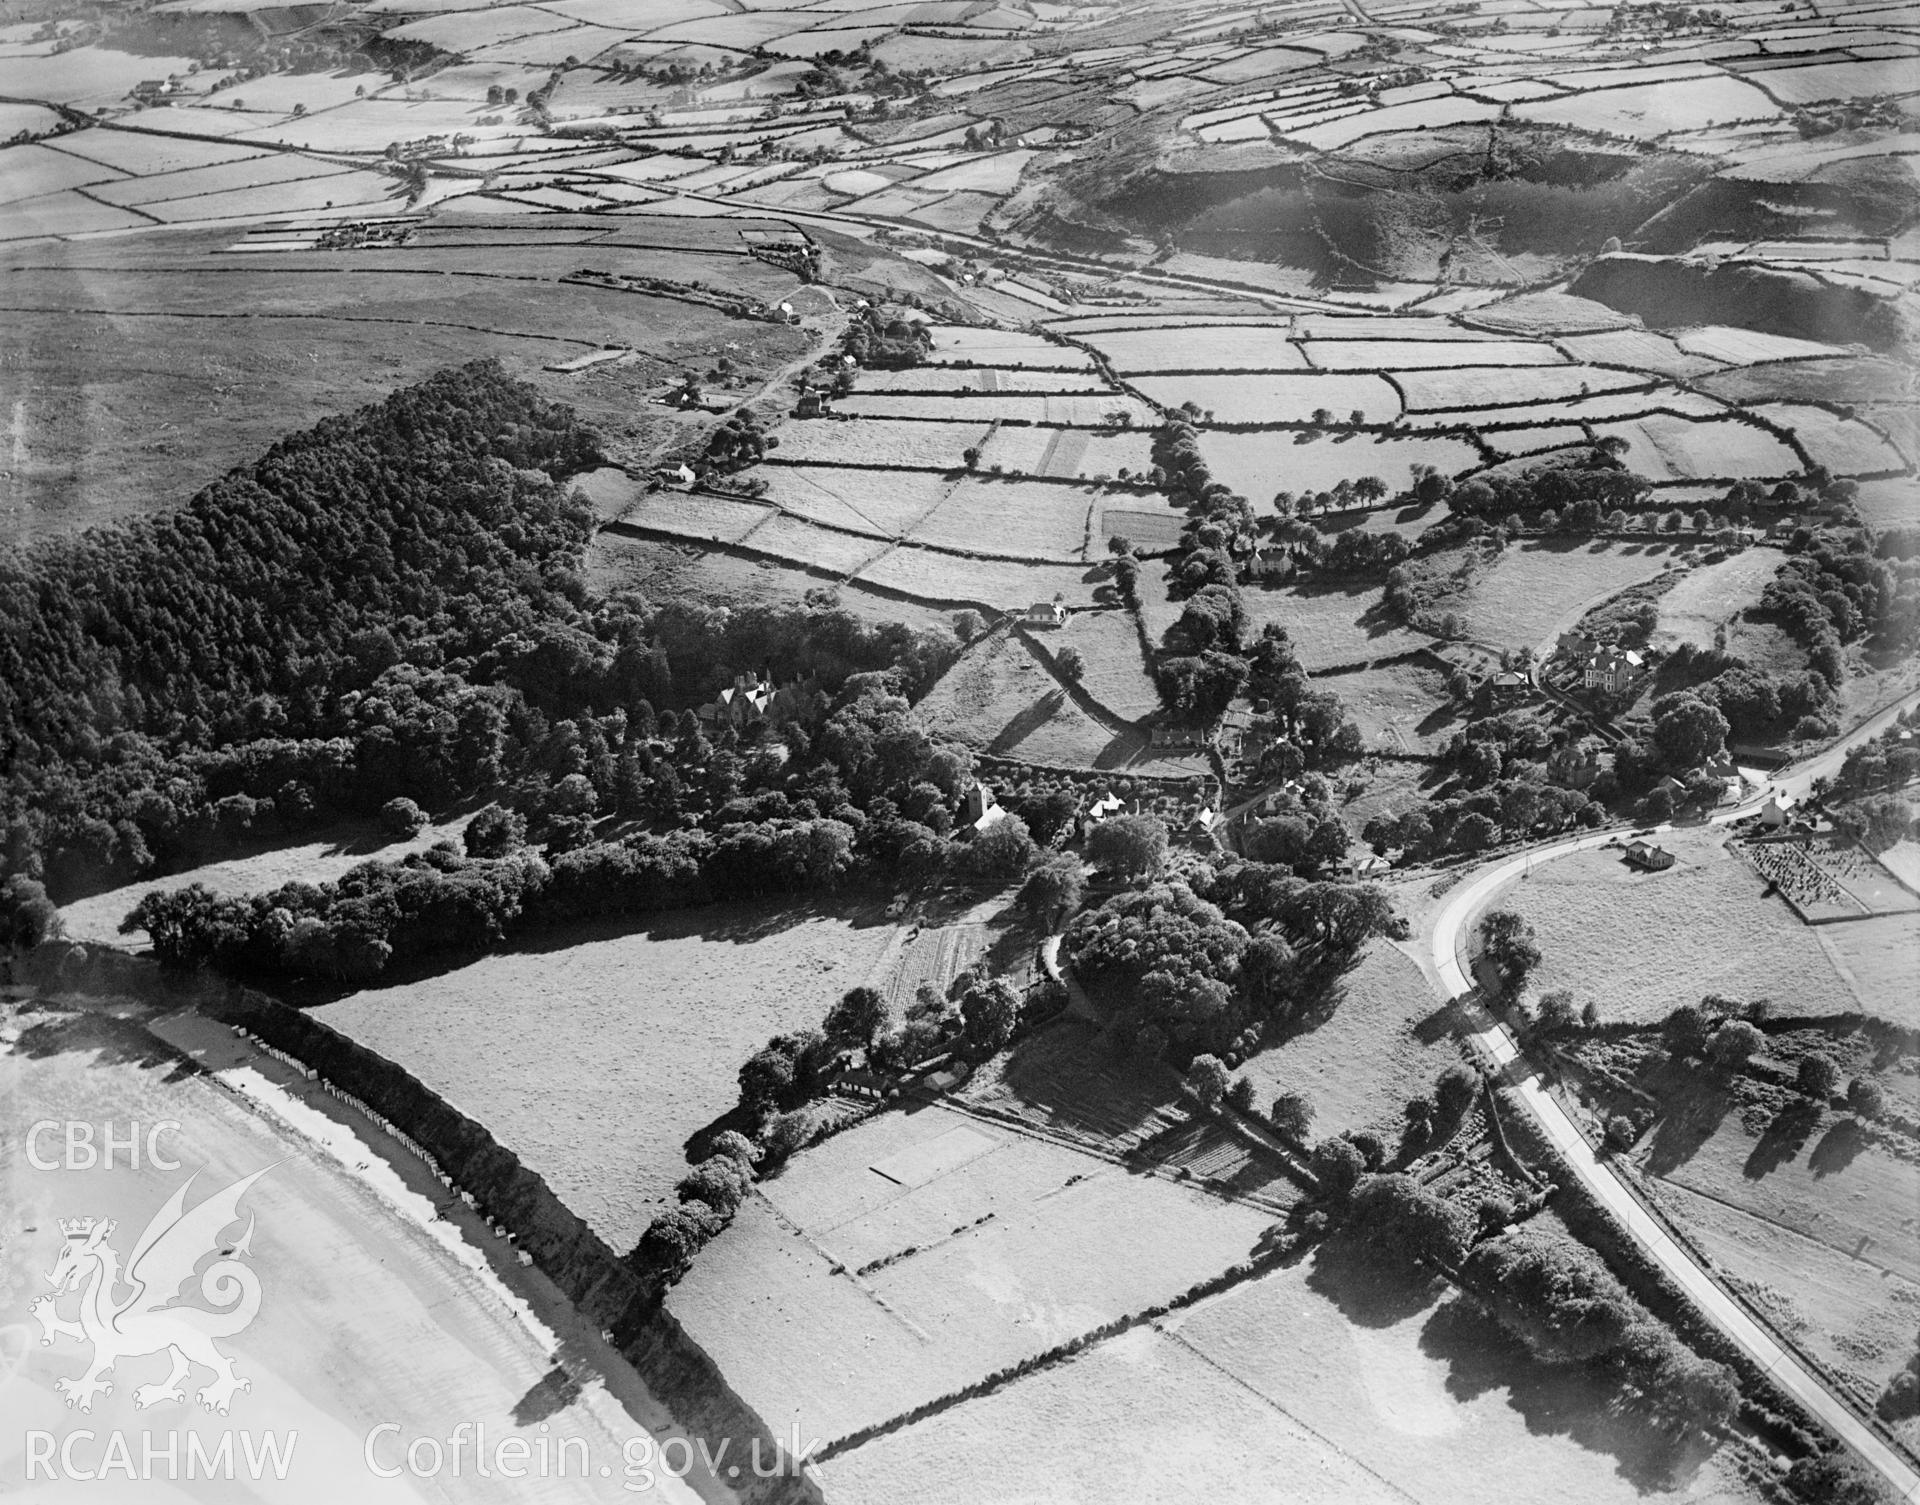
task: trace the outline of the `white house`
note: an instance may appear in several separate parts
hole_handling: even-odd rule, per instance
[[[1759,818],[1762,825],[1772,830],[1787,825],[1792,818],[1791,812],[1796,802],[1793,796],[1782,790],[1770,795],[1762,807]]]
[[[1606,644],[1596,650],[1587,660],[1582,670],[1582,685],[1590,689],[1596,688],[1610,694],[1620,692],[1631,686],[1646,669],[1645,659],[1640,653]]]

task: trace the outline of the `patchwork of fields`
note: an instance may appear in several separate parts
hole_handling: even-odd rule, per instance
[[[1920,525],[1914,331],[1920,329],[1920,20],[1883,0],[1605,8],[1542,0],[1142,4],[969,0],[376,0],[291,9],[195,1],[0,21],[1,542],[33,544],[172,508],[280,435],[450,365],[490,357],[593,427],[585,591],[716,609],[784,603],[926,628],[952,662],[911,709],[917,728],[991,760],[995,787],[1175,778],[1194,804],[1248,799],[1259,749],[1211,748],[1162,703],[1272,623],[1359,728],[1363,755],[1307,758],[1360,856],[1368,817],[1468,791],[1447,745],[1476,711],[1450,671],[1553,640],[1624,593],[1654,603],[1653,652],[1717,648],[1783,676],[1817,663],[1805,625],[1750,611],[1817,524]],[[1074,1016],[1028,1034],[942,1097],[810,1109],[849,1127],[767,1172],[667,1299],[667,1311],[768,1429],[834,1443],[818,1477],[834,1501],[1702,1502],[1783,1496],[1782,1438],[1657,1426],[1593,1371],[1541,1364],[1444,1284],[1382,1276],[1339,1237],[1253,1276],[1311,1182],[1256,1133],[1190,1112],[1181,1054],[1122,1060],[1094,1022]],[[814,908],[742,905],[578,927],[314,1009],[483,1123],[619,1253],[671,1206],[692,1145],[736,1106],[738,1065],[773,1034],[811,1026],[854,984],[877,986],[899,1012],[975,963],[1024,985],[1041,938],[1008,893],[893,896],[885,862]],[[1533,995],[1564,987],[1611,1023],[1649,1024],[1713,991],[1804,1014],[1920,1024],[1920,919],[1904,901],[1874,918],[1811,928],[1712,830],[1679,828],[1670,871],[1637,873],[1607,847],[1543,865],[1501,896],[1539,932]],[[1920,1292],[1909,1161],[1850,1137],[1830,1101],[1818,1136],[1774,1164],[1750,1113],[1653,1126],[1630,1158],[1733,1284],[1869,1401],[1910,1354]],[[1231,1052],[1261,1111],[1282,1091],[1312,1098],[1315,1137],[1368,1130],[1390,1145],[1460,1046],[1412,951],[1374,939],[1311,1014]],[[459,837],[445,813],[404,848],[354,830],[173,875],[238,893]],[[1432,615],[1389,572],[1406,552],[1488,562]],[[1906,684],[1887,644],[1849,631],[1840,709]],[[1530,475],[1497,547],[1470,541],[1471,478]],[[1235,578],[1232,630],[1169,632],[1207,578]],[[72,937],[105,942],[137,892],[118,888],[66,907]],[[1564,496],[1609,453],[1644,481],[1579,514]],[[1638,737],[1654,690],[1615,729],[1529,701],[1550,733]],[[745,413],[768,441],[750,466],[713,436]],[[1413,920],[1445,880],[1429,869],[1389,890]],[[1899,578],[1906,544],[1882,536],[1853,565]],[[1099,1342],[982,1390],[985,1378],[1098,1331]],[[1175,864],[1228,858],[1231,840],[1202,830]],[[783,727],[775,765],[808,779],[806,743]],[[1187,421],[1206,475],[1158,432]],[[624,785],[614,836],[645,827]],[[1233,1270],[1224,1291],[1163,1310]]]

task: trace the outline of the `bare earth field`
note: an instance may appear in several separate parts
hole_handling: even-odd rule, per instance
[[[798,1421],[804,1436],[831,1439],[879,1422],[1129,1311],[1163,1300],[1247,1257],[1270,1220],[1269,1216],[936,1106],[876,1118],[807,1151],[761,1188],[668,1298],[668,1309],[723,1369],[734,1389],[773,1426]],[[1147,1228],[1178,1229],[1178,1237],[1142,1238]],[[1102,1257],[1119,1243],[1130,1251],[1123,1261]]]
[[[1641,874],[1625,866],[1615,848],[1602,847],[1544,864],[1494,901],[1532,920],[1544,958],[1531,983],[1537,992],[1570,987],[1580,1001],[1597,1000],[1604,1019],[1655,1022],[1683,1002],[1697,1003],[1707,991],[1740,998],[1772,998],[1782,1012],[1815,1015],[1855,1012],[1860,1004],[1828,961],[1817,931],[1803,925],[1779,898],[1761,899],[1762,883],[1726,846],[1724,832],[1675,830],[1661,839],[1680,861],[1665,873]]]
[[[493,955],[443,975],[389,989],[357,994],[317,1011],[317,1017],[405,1067],[508,1145],[616,1250],[631,1246],[686,1172],[684,1140],[735,1105],[734,1068],[773,1034],[816,1022],[845,990],[869,980],[895,929],[864,907],[812,912],[763,906],[719,906],[662,915],[644,929],[586,925],[544,938],[542,949]]]

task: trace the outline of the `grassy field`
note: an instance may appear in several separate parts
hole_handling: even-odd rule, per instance
[[[1618,366],[1680,378],[1709,374],[1726,369],[1719,361],[1684,351],[1670,336],[1636,328],[1563,337],[1559,343],[1578,360]]]
[[[1278,622],[1288,631],[1301,664],[1310,672],[1397,655],[1427,644],[1428,637],[1405,628],[1387,610],[1377,588],[1333,586],[1248,590],[1244,597],[1254,632],[1269,622]],[[1169,611],[1169,622],[1178,612]]]
[[[1118,597],[1101,566],[970,559],[961,556],[907,545],[878,553],[859,573],[859,580],[926,600],[977,603],[998,611],[1022,611],[1031,603],[1052,601],[1057,595],[1072,609],[1114,602]]]
[[[1045,1500],[1064,1505],[1090,1505],[1115,1499],[1114,1479],[1126,1479],[1126,1499],[1248,1501],[1265,1497],[1266,1481],[1287,1480],[1287,1499],[1300,1505],[1388,1505],[1403,1498],[1355,1462],[1155,1326],[1136,1329],[1096,1346],[1069,1362],[833,1458],[820,1472],[832,1498],[854,1505],[889,1505],[896,1500]]]
[[[1668,1181],[1657,1188],[1663,1207],[1679,1220],[1715,1265],[1814,1356],[1848,1380],[1869,1403],[1912,1353],[1914,1328],[1920,1324],[1920,1285],[1806,1236]]]
[[[1445,1505],[1486,1500],[1493,1480],[1498,1497],[1583,1505],[1587,1502],[1745,1497],[1732,1471],[1711,1459],[1697,1442],[1676,1454],[1669,1442],[1637,1420],[1610,1412],[1606,1382],[1579,1370],[1537,1363],[1464,1302],[1352,1271],[1330,1247],[1310,1260],[1204,1304],[1173,1327],[1177,1338],[1394,1487],[1399,1498]]]
[[[1173,408],[1192,401],[1219,422],[1230,424],[1306,423],[1322,407],[1345,422],[1354,410],[1362,411],[1366,423],[1379,424],[1397,418],[1403,409],[1400,396],[1384,378],[1369,374],[1349,375],[1299,372],[1141,377],[1130,383],[1153,400]]]
[[[1753,411],[1792,431],[1814,464],[1823,466],[1838,476],[1902,471],[1906,468],[1904,460],[1886,440],[1857,420],[1840,418],[1823,408],[1805,404],[1765,404]]]
[[[744,542],[746,547],[778,558],[813,567],[836,579],[845,579],[886,552],[887,543],[864,534],[854,535],[823,527],[797,517],[774,513],[752,530],[752,537]]]
[[[1152,467],[1151,434],[1140,431],[1095,432],[1086,430],[1031,426],[999,428],[983,450],[980,464],[984,467],[1000,466],[1011,473],[1059,479],[1117,477],[1122,469],[1142,475]]]
[[[12,414],[12,460],[0,492],[0,537],[20,541],[174,506],[236,464],[249,461],[289,430],[373,400],[445,366],[493,355],[549,398],[570,403],[605,435],[612,459],[643,462],[686,421],[644,401],[652,390],[732,343],[734,363],[747,373],[768,372],[805,351],[810,337],[801,330],[729,319],[713,308],[551,280],[577,269],[585,252],[575,245],[516,249],[524,280],[497,277],[498,253],[486,249],[248,255],[226,252],[230,231],[155,233],[135,239],[24,247],[0,254],[10,348],[0,371],[0,410]],[[631,346],[640,356],[578,375],[547,372],[546,365],[612,344]]]
[[[896,419],[806,420],[789,423],[778,431],[780,446],[777,457],[784,462],[871,465],[897,465],[945,470],[963,468],[962,451],[981,444],[988,431],[988,420],[965,421],[965,406],[956,403],[954,422],[922,422]]]
[[[1085,665],[1079,684],[1094,700],[1122,719],[1139,721],[1161,708],[1158,690],[1146,669],[1139,638],[1131,613],[1122,610],[1077,613],[1060,629],[1047,631],[1042,640],[1051,652],[1072,646],[1082,655]]]
[[[1859,1258],[1909,1283],[1920,1282],[1920,1253],[1911,1234],[1920,1171],[1871,1145],[1861,1147],[1841,1125],[1849,1122],[1848,1115],[1827,1113],[1799,1147],[1775,1147],[1748,1129],[1738,1113],[1729,1113],[1702,1138],[1705,1122],[1695,1122],[1670,1139],[1657,1130],[1634,1155],[1642,1170],[1725,1205],[1737,1208],[1845,1255]]]
[[[895,1500],[1038,1499],[1081,1505],[1115,1498],[1114,1480],[1124,1478],[1126,1499],[1201,1499],[1239,1505],[1281,1498],[1304,1505],[1477,1505],[1491,1496],[1553,1505],[1676,1505],[1680,1502],[1753,1500],[1734,1468],[1696,1443],[1678,1449],[1632,1416],[1612,1413],[1605,1383],[1576,1369],[1536,1363],[1461,1299],[1374,1282],[1323,1253],[1159,1322],[1115,1337],[1075,1358],[832,1459],[821,1472],[833,1498],[865,1505]]]
[[[1025,556],[1049,560],[1084,560],[1095,498],[1089,488],[1026,480],[1002,481],[970,476],[959,481],[935,509],[915,525],[910,536],[918,544],[961,551]]]
[[[1301,492],[1331,489],[1339,480],[1375,476],[1385,481],[1394,494],[1410,487],[1414,463],[1428,464],[1450,476],[1480,465],[1480,451],[1463,441],[1445,438],[1316,437],[1299,443],[1300,436],[1286,432],[1239,433],[1215,431],[1201,435],[1201,448],[1217,480],[1250,499],[1257,509],[1264,508],[1279,489]]]
[[[665,914],[646,926],[584,925],[543,938],[540,948],[499,954],[420,982],[351,996],[318,1011],[318,1017],[403,1066],[489,1128],[616,1249],[629,1248],[686,1171],[684,1140],[733,1107],[737,1094],[732,1070],[774,1033],[816,1022],[846,989],[871,980],[895,932],[873,906],[812,911],[756,905],[722,906]]]
[[[1115,371],[1123,373],[1149,373],[1165,371],[1301,371],[1309,368],[1297,345],[1289,342],[1283,329],[1242,326],[1188,326],[1177,330],[1155,329],[1119,330],[1087,334],[1081,338],[1107,356]]]
[[[171,874],[166,877],[94,894],[62,907],[61,916],[67,938],[78,942],[114,945],[144,944],[145,932],[121,936],[117,926],[148,892],[177,890],[198,883],[225,897],[270,891],[292,882],[321,883],[336,880],[352,867],[368,860],[395,861],[447,839],[458,840],[470,816],[462,816],[426,827],[413,837],[397,841],[374,821],[353,821],[334,826],[317,839],[290,845],[278,840],[258,843],[252,851]]]
[[[1797,473],[1801,466],[1793,450],[1770,433],[1729,419],[1703,420],[1656,414],[1647,417],[1594,424],[1595,434],[1623,439],[1628,445],[1625,461],[1631,469],[1653,481],[1679,481],[1778,477]]]
[[[947,672],[918,704],[918,715],[931,732],[985,752],[1053,766],[1117,768],[1134,762],[1143,738],[1107,727],[1080,708],[1022,639],[1001,631],[978,640]]]
[[[1757,603],[1762,588],[1772,579],[1785,555],[1779,550],[1756,546],[1736,553],[1717,563],[1691,569],[1658,601],[1659,617],[1652,642],[1663,651],[1684,642],[1710,648],[1738,612]]]
[[[1817,934],[1822,946],[1863,1010],[1909,1028],[1920,1028],[1920,920],[1912,914],[1893,914],[1821,929]]]
[[[652,492],[625,513],[625,521],[699,541],[735,542],[779,516],[775,510],[760,503],[707,494],[664,489]],[[872,545],[863,543],[860,547],[870,553]]]
[[[668,1297],[668,1309],[721,1368],[742,1398],[771,1423],[799,1422],[804,1435],[829,1439],[890,1418],[1012,1362],[1174,1294],[1248,1256],[1269,1223],[1269,1216],[945,1109],[928,1107],[881,1116],[804,1153],[761,1189]],[[1124,1260],[1101,1257],[1120,1245],[1129,1251]]]
[[[1404,1105],[1412,1097],[1429,1091],[1437,1075],[1460,1056],[1443,1031],[1431,1026],[1415,1031],[1442,1009],[1419,967],[1391,944],[1376,941],[1338,985],[1335,1006],[1327,1020],[1249,1059],[1244,1072],[1256,1083],[1256,1101],[1263,1111],[1281,1091],[1304,1091],[1316,1104],[1315,1137],[1365,1128],[1382,1133],[1390,1145],[1397,1142]]]
[[[964,1100],[996,1114],[1010,1115],[1103,1152],[1121,1152],[1180,1124],[1185,1116],[1178,1076],[1165,1064],[1117,1056],[1103,1046],[1095,1027],[1077,1017],[1058,1021],[977,1070],[961,1095]]]
[[[1728,623],[1725,647],[1728,652],[1754,666],[1781,675],[1797,673],[1807,668],[1806,650],[1780,626],[1771,622],[1758,622],[1742,617]]]
[[[1319,686],[1338,694],[1361,731],[1366,747],[1390,752],[1433,752],[1457,730],[1453,705],[1445,687],[1445,674],[1430,661],[1388,665],[1325,678]]]
[[[1313,368],[1340,371],[1387,370],[1412,370],[1459,367],[1530,367],[1564,365],[1564,358],[1548,343],[1526,341],[1472,340],[1453,341],[1433,340],[1309,340],[1302,345]]]
[[[1531,367],[1483,367],[1405,372],[1396,377],[1410,409],[1414,412],[1511,404],[1528,404],[1645,386],[1649,379],[1637,373],[1584,365],[1546,369]]]
[[[1531,983],[1537,992],[1569,987],[1580,1001],[1595,1000],[1605,1020],[1657,1021],[1681,1003],[1696,1003],[1707,990],[1744,999],[1770,997],[1781,1012],[1812,1015],[1852,1012],[1859,1004],[1827,957],[1819,931],[1802,925],[1780,898],[1761,899],[1762,883],[1727,847],[1724,832],[1678,830],[1661,838],[1679,863],[1665,872],[1644,875],[1626,867],[1615,849],[1603,847],[1546,863],[1494,901],[1533,921],[1544,958]]]
[[[1478,575],[1462,609],[1468,635],[1478,642],[1502,648],[1538,647],[1558,631],[1570,629],[1579,616],[1610,594],[1660,574],[1668,556],[1642,545],[1572,540],[1552,540],[1509,545],[1491,567]]]
[[[899,537],[935,508],[952,490],[956,482],[944,475],[908,470],[881,471],[772,464],[759,467],[754,475],[768,484],[767,499],[788,511],[831,526],[856,530],[882,537]]]
[[[823,579],[794,567],[703,551],[696,545],[624,537],[604,531],[596,535],[588,550],[586,575],[590,588],[601,593],[632,588],[653,599],[686,598],[726,605],[802,602],[810,591],[835,588],[840,606],[865,620],[951,630],[953,612],[863,590],[850,581],[831,588]]]

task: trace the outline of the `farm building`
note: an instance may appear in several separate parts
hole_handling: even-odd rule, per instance
[[[1035,603],[1026,609],[1023,620],[1027,625],[1052,628],[1063,626],[1069,618],[1070,612],[1064,604],[1057,600],[1050,602]]]
[[[1627,864],[1646,871],[1661,871],[1672,867],[1676,860],[1673,853],[1661,847],[1638,839],[1626,848],[1624,856]]]

